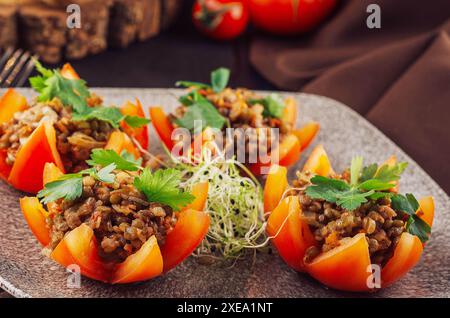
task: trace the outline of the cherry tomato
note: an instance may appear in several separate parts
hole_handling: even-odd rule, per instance
[[[337,0],[248,0],[249,8],[252,21],[258,27],[264,30],[275,34],[286,35],[290,35],[298,33],[310,31],[326,18],[336,5]]]
[[[193,22],[198,29],[205,34],[215,39],[222,40],[229,40],[235,38],[244,32],[247,26],[249,19],[249,15],[246,0],[197,0],[194,5],[193,10]]]

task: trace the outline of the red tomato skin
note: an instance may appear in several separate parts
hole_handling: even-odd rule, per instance
[[[337,4],[337,0],[248,0],[251,19],[255,26],[263,30],[274,34],[283,35],[290,35],[307,32],[313,29],[323,21],[331,12]]]
[[[210,28],[202,22],[199,16],[201,14],[202,8],[200,2],[202,2],[197,0],[194,4],[192,12],[192,16],[193,22],[197,29],[201,31],[204,34],[216,40],[231,40],[239,36],[246,30],[249,20],[249,14],[247,0],[205,0],[205,3],[211,3],[214,5],[220,6],[228,4],[238,6],[242,6],[240,16],[236,17],[233,16],[229,10],[222,15],[221,21],[217,25],[212,28]]]

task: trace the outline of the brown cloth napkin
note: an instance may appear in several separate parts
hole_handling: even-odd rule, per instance
[[[280,89],[295,90],[328,96],[344,103],[359,112],[386,134],[423,167],[443,188],[446,192],[450,192],[450,0],[425,1],[421,0],[398,1],[386,0],[355,0],[341,2],[334,15],[317,30],[310,34],[291,38],[278,38],[259,34],[254,37],[250,50],[251,63],[262,75]],[[371,2],[381,6],[381,29],[369,29],[366,24],[367,13],[366,8]]]

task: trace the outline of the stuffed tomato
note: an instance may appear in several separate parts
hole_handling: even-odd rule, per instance
[[[189,88],[188,93],[178,98],[181,104],[171,115],[166,115],[160,106],[150,108],[152,123],[164,144],[171,151],[178,141],[174,136],[174,129],[181,128],[191,131],[192,137],[190,141],[194,147],[198,139],[204,146],[213,139],[217,143],[218,138],[209,133],[211,129],[221,132],[219,149],[228,154],[230,150],[242,162],[248,165],[254,174],[262,174],[262,168],[270,168],[271,158],[275,158],[280,165],[289,166],[298,160],[302,151],[309,145],[319,130],[319,123],[311,122],[300,128],[296,128],[297,114],[297,105],[293,98],[283,98],[277,94],[272,94],[261,96],[250,90],[241,88],[235,89],[227,87],[229,76],[229,69],[220,68],[211,73],[211,84],[181,81],[177,85]],[[275,130],[279,134],[277,139],[272,138]],[[237,153],[242,142],[243,146],[241,153]],[[201,122],[201,127],[197,127],[196,123]],[[199,133],[199,128],[204,131]],[[199,153],[194,151],[194,156]]]
[[[402,195],[398,193],[398,183],[401,174],[406,167],[406,163],[397,163],[394,156],[381,165],[373,164],[364,167],[362,157],[354,158],[349,169],[340,174],[335,173],[331,166],[329,158],[322,146],[317,146],[301,171],[297,171],[297,177],[290,188],[286,177],[286,167],[272,166],[266,182],[264,193],[265,209],[270,215],[268,219],[267,231],[279,253],[286,263],[297,271],[306,272],[325,285],[336,289],[350,291],[368,291],[389,286],[402,277],[418,263],[426,242],[430,237],[434,214],[434,202],[432,197],[426,197],[418,200],[411,194]]]
[[[159,170],[152,172],[147,168],[140,168],[136,161],[114,155],[111,151],[97,150],[89,161],[92,166],[75,174],[65,175],[52,163],[47,163],[44,170],[45,188],[39,192],[37,197],[25,197],[20,200],[20,206],[31,230],[53,260],[65,267],[74,264],[80,267],[81,274],[92,279],[115,284],[148,280],[170,270],[189,256],[205,237],[209,226],[209,215],[203,212],[208,192],[208,183],[195,185],[188,193],[178,188],[181,173],[172,169]]]
[[[120,152],[125,149],[137,158],[141,155],[136,146],[136,142],[146,149],[148,145],[147,123],[140,104],[127,103],[123,108],[107,107],[103,106],[101,98],[90,92],[85,84],[68,64],[61,70],[44,70],[38,63],[38,69],[43,75],[31,78],[31,83],[39,95],[35,101],[28,103],[25,97],[12,89],[7,90],[0,101],[0,177],[16,188],[29,193],[35,193],[42,188],[42,175],[45,162],[52,162],[62,170],[69,173],[78,171],[86,167],[86,162],[92,149],[101,148],[113,149]]]

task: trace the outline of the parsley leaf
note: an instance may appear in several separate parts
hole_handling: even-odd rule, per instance
[[[64,78],[59,70],[50,70],[46,69],[37,61],[35,61],[36,68],[41,75],[30,78],[30,84],[39,94],[38,101],[43,102],[50,101],[55,98],[60,99],[64,106],[72,107],[73,112],[71,117],[75,121],[84,121],[96,119],[107,122],[115,128],[119,127],[121,121],[124,120],[130,127],[137,128],[145,125],[149,123],[148,119],[137,117],[139,116],[124,116],[117,107],[103,107],[105,106],[91,107],[88,106],[87,99],[90,95],[86,82],[80,79],[76,80]]]
[[[227,86],[229,81],[230,75],[230,70],[226,68],[222,67],[215,70],[211,73],[211,85],[198,82],[188,81],[178,81],[174,84],[178,87],[194,88],[195,90],[202,89],[210,89],[212,88],[214,92],[219,93],[224,90]]]
[[[112,171],[116,169],[117,167],[115,163],[111,163],[94,174],[94,177],[100,181],[106,183],[113,183],[115,179],[115,175],[111,173],[113,172]]]
[[[149,119],[137,116],[132,116],[126,115],[128,116],[125,116],[124,120],[127,125],[133,128],[139,128],[144,126],[150,123],[151,122]]]
[[[406,230],[413,235],[416,235],[422,242],[426,242],[428,240],[431,233],[431,229],[429,225],[418,216],[417,217],[416,212],[420,206],[416,198],[411,194],[409,193],[404,196],[400,194],[393,195],[391,199],[391,206],[394,210],[403,212],[409,216],[407,221]]]
[[[352,159],[350,171],[350,185],[346,181],[319,176],[315,176],[309,181],[313,184],[306,189],[306,194],[314,199],[322,199],[338,205],[347,210],[354,210],[370,199],[375,200],[392,196],[392,194],[386,191],[396,186],[393,182],[399,179],[400,175],[406,167],[406,163],[400,163],[392,166],[384,165],[379,168],[376,164],[363,168],[363,157],[356,157]]]
[[[350,191],[339,194],[338,198],[336,202],[339,205],[343,208],[349,211],[351,211],[356,209],[363,204],[367,202],[367,198],[374,193],[374,190],[362,193],[355,189],[350,190]]]
[[[42,203],[45,204],[56,201],[61,198],[67,200],[74,200],[82,195],[83,184],[82,181],[82,176],[78,175],[65,175],[64,178],[45,184],[45,188],[38,192],[37,197],[41,199]]]
[[[35,62],[38,72],[42,75],[30,78],[30,85],[40,94],[38,97],[38,101],[43,102],[52,100],[57,96],[65,106],[71,106],[75,112],[83,112],[88,107],[86,100],[90,95],[89,91],[86,85],[86,82],[80,79],[76,80],[67,79],[62,76],[59,70],[48,70],[43,67],[38,61]]]
[[[276,94],[277,93],[273,93],[261,99],[253,99],[248,102],[251,104],[260,104],[264,107],[263,116],[268,117],[280,118],[282,117],[285,106],[284,102],[280,95]]]
[[[372,179],[375,175],[378,169],[378,165],[375,163],[365,167],[364,167],[361,173],[361,175],[359,179],[359,182],[363,182],[367,180]]]
[[[381,191],[385,191],[395,187],[394,183],[385,182],[381,180],[377,179],[369,179],[358,185],[358,188],[368,191],[372,190]]]
[[[419,217],[417,215],[413,215],[409,217],[407,222],[406,229],[409,233],[416,236],[420,239],[422,243],[425,243],[429,239],[431,232],[431,227],[424,221]]]
[[[413,235],[416,235],[422,242],[426,242],[429,238],[431,231],[430,226],[416,215],[416,212],[419,208],[419,203],[415,197],[409,193],[405,195],[384,192],[394,187],[396,182],[408,164],[400,163],[390,166],[386,165],[379,167],[375,164],[362,168],[363,160],[360,156],[352,159],[350,171],[350,184],[342,180],[323,177],[321,176],[315,176],[310,180],[312,185],[306,188],[306,194],[313,199],[321,199],[331,203],[335,203],[344,209],[350,211],[357,209],[369,199],[376,200],[383,198],[391,198],[391,208],[408,216],[406,230]]]
[[[350,185],[355,185],[358,183],[362,169],[363,169],[363,159],[361,156],[357,156],[357,157],[352,158],[350,171],[351,179]]]
[[[411,194],[409,193],[404,196],[400,194],[398,194],[394,195],[391,199],[391,206],[394,210],[399,211],[401,211],[408,214],[409,215],[415,215],[415,214],[419,207],[419,204],[415,197]]]
[[[208,84],[200,83],[201,82],[185,81],[177,81],[175,84],[175,86],[180,87],[190,88],[201,89],[205,89],[210,88],[212,87]]]
[[[222,67],[215,70],[211,73],[211,82],[212,88],[214,92],[219,93],[225,89],[228,84],[230,76],[230,70]]]
[[[57,200],[62,199],[70,201],[78,198],[82,196],[83,180],[83,176],[90,176],[101,182],[109,183],[113,183],[115,179],[115,175],[111,172],[116,169],[116,165],[112,163],[97,171],[98,170],[94,168],[85,169],[77,173],[70,174],[66,174],[54,181],[46,184],[42,190],[38,192],[37,197],[41,199],[42,203],[46,204]]]
[[[386,182],[390,182],[399,180],[401,175],[404,171],[408,165],[409,164],[405,162],[401,162],[399,163],[391,166],[386,164],[383,165],[378,169],[373,178]]]
[[[135,160],[133,155],[126,152],[122,152],[120,156],[113,150],[98,149],[93,149],[91,155],[91,159],[86,162],[91,166],[98,165],[105,167],[109,165],[114,164],[118,170],[135,171],[139,170],[140,164]]]
[[[115,107],[106,107],[100,106],[102,107],[96,107],[86,108],[83,112],[77,113],[72,113],[72,119],[75,121],[84,121],[96,119],[102,121],[108,122],[113,128],[118,128],[120,123],[124,118],[125,116],[121,113],[119,109]]]
[[[183,207],[192,202],[195,198],[193,195],[187,192],[182,192],[178,187],[181,181],[181,172],[174,169],[160,169],[153,173],[147,168],[145,168],[140,176],[135,178],[134,185],[137,189],[144,193],[149,202],[155,202],[170,206],[173,210],[178,210]]]
[[[181,96],[179,99],[180,103],[181,103],[186,106],[190,106],[197,103],[203,103],[201,102],[209,103],[209,101],[202,95],[196,90],[194,90],[185,95]]]
[[[198,102],[188,107],[183,117],[175,120],[178,125],[194,132],[194,122],[197,120],[202,121],[202,128],[210,127],[213,128],[222,129],[226,122],[226,120],[217,110],[211,103],[207,102]]]
[[[312,186],[309,186],[306,190],[307,195],[314,199],[323,199],[329,202],[338,204],[343,208],[347,210],[353,210],[357,208],[363,203],[367,202],[367,198],[375,192],[373,190],[363,193],[354,188],[350,187],[345,181],[318,176],[314,176],[311,180]]]
[[[349,185],[345,182],[340,180],[328,178],[321,176],[314,176],[311,180],[312,186],[309,186],[306,190],[307,195],[314,199],[323,199],[329,202],[336,203],[338,199],[340,194],[347,193],[351,189]]]
[[[141,158],[136,159],[134,155],[123,149],[120,155],[123,159],[124,159],[137,165],[140,169],[142,166],[143,159]]]

